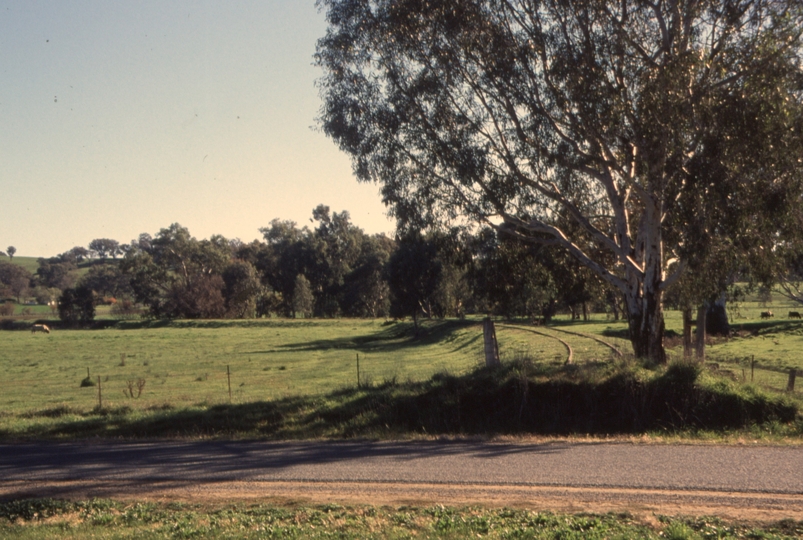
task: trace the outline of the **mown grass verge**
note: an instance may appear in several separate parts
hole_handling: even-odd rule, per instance
[[[0,503],[0,536],[20,538],[238,538],[477,538],[664,538],[683,539],[706,538],[792,538],[803,536],[803,522],[788,520],[767,524],[734,523],[715,518],[682,518],[661,516],[650,525],[627,514],[586,514],[570,515],[509,508],[495,509],[476,507],[394,507],[322,505],[316,506],[241,505],[205,506],[197,504],[126,503],[102,500],[72,502],[52,499],[31,499]]]
[[[704,372],[696,365],[672,364],[664,368],[648,369],[633,361],[590,362],[583,365],[553,366],[529,363],[526,359],[510,362],[497,369],[480,368],[463,375],[440,373],[425,381],[400,382],[392,379],[375,385],[347,388],[316,396],[300,396],[238,404],[203,404],[175,409],[168,405],[141,410],[122,407],[87,410],[59,407],[0,417],[0,440],[103,437],[126,438],[247,438],[270,439],[358,438],[403,438],[427,436],[574,435],[600,436],[657,432],[662,434],[728,432],[798,437],[803,433],[803,421],[798,414],[797,403],[784,396],[764,394],[760,389]]]

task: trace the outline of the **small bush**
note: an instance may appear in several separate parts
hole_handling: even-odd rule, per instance
[[[18,500],[0,503],[0,518],[4,518],[9,521],[14,522],[20,519],[27,521],[31,521],[37,519],[44,519],[51,516],[63,514],[73,510],[74,506],[71,502],[62,500],[48,499],[28,499],[26,500]]]
[[[7,317],[12,316],[15,310],[15,306],[13,302],[7,300],[4,304],[0,305],[0,316],[5,316]]]
[[[127,388],[123,390],[124,395],[130,398],[134,398],[135,399],[140,397],[146,384],[146,379],[140,378],[136,380],[127,380]]]

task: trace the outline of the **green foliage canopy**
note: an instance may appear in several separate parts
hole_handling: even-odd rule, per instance
[[[416,228],[470,219],[498,227],[502,221],[524,238],[562,247],[625,297],[634,353],[664,362],[662,294],[705,249],[706,235],[727,235],[729,243],[765,253],[793,194],[800,191],[800,151],[803,146],[803,79],[800,66],[803,7],[797,0],[684,0],[650,3],[637,0],[583,0],[569,3],[558,0],[322,0],[330,30],[318,43],[317,62],[322,69],[320,124],[350,157],[359,180],[381,182],[383,197],[401,224]],[[560,216],[569,218],[575,226],[567,229]]]

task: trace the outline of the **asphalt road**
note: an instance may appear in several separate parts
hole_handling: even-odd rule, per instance
[[[0,497],[55,495],[74,496],[156,495],[177,498],[223,499],[265,497],[381,503],[408,501],[435,502],[493,502],[501,504],[559,500],[576,509],[664,508],[673,505],[688,510],[727,507],[726,515],[751,511],[803,519],[803,447],[659,445],[620,443],[574,443],[514,444],[469,442],[204,442],[48,443],[0,445]]]

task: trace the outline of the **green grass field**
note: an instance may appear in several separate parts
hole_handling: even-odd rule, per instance
[[[482,364],[482,333],[479,321],[426,321],[421,339],[413,339],[411,324],[364,320],[301,320],[265,319],[248,321],[181,321],[157,322],[121,321],[116,328],[97,330],[55,330],[49,335],[18,331],[1,332],[0,365],[5,375],[5,389],[0,395],[0,411],[15,413],[64,406],[85,410],[98,404],[97,387],[80,387],[88,372],[93,383],[100,379],[103,405],[147,408],[169,404],[177,407],[201,403],[225,403],[229,401],[227,368],[230,375],[233,402],[240,403],[299,395],[318,395],[357,384],[357,358],[359,354],[361,383],[368,384],[386,381],[422,381],[439,372],[461,375]],[[565,342],[571,347],[574,362],[605,361],[617,356],[611,347],[629,355],[630,343],[623,338],[626,326],[598,316],[590,322],[574,322],[559,318],[550,327],[535,327],[522,323],[499,321],[496,326],[502,359],[530,358],[545,364],[562,365],[569,357]],[[708,359],[740,376],[749,376],[751,359],[755,359],[754,381],[779,390],[785,388],[788,367],[803,369],[803,324],[799,321],[754,321],[742,323],[741,337],[716,340],[708,348]],[[129,383],[145,380],[145,386],[139,399],[123,395]],[[668,327],[672,330],[680,318],[668,311]],[[669,355],[678,358],[682,351],[676,346]]]
[[[317,395],[357,385],[357,356],[360,360],[360,383],[369,385],[386,381],[423,381],[440,372],[461,375],[482,364],[482,330],[479,321],[425,321],[423,337],[415,340],[410,324],[363,320],[268,320],[246,321],[180,321],[145,323],[121,321],[118,328],[99,330],[55,330],[49,335],[18,331],[1,333],[0,365],[11,383],[0,396],[0,410],[17,413],[63,406],[80,409],[92,408],[98,403],[97,387],[80,387],[88,372],[93,383],[100,379],[103,405],[148,408],[168,404],[178,407],[201,403],[209,404],[229,402],[228,381],[231,377],[232,401],[240,403],[299,395]],[[500,321],[497,330],[503,360],[527,358],[559,367],[568,359],[567,349],[559,339],[571,344],[574,362],[608,361],[614,354],[611,348],[584,335],[594,335],[627,354],[630,344],[621,338],[602,335],[607,330],[621,331],[625,325],[600,321],[589,324],[564,324],[546,328]],[[139,399],[124,396],[129,382],[143,379],[146,384]]]
[[[759,302],[755,295],[748,296],[746,300],[729,307],[729,319],[734,336],[730,338],[712,338],[707,349],[707,361],[718,363],[722,368],[730,371],[734,377],[754,382],[762,387],[778,391],[786,388],[790,367],[803,372],[803,320],[788,318],[788,312],[793,311],[803,312],[803,305],[797,304],[783,297],[774,291],[770,303]],[[669,311],[667,315],[667,328],[682,333],[682,325],[679,312]],[[772,319],[760,319],[761,312],[770,310],[775,314]],[[796,388],[799,392],[803,383],[799,378]],[[751,375],[751,362],[755,362],[755,372]]]
[[[472,376],[483,362],[481,320],[424,321],[421,336],[415,337],[411,323],[344,319],[336,320],[153,321],[123,320],[107,330],[55,330],[49,335],[22,330],[0,331],[0,368],[4,375],[0,403],[0,440],[102,437],[263,437],[274,438],[363,437],[376,438],[493,432],[449,426],[460,422],[461,396],[482,397],[484,389],[506,392],[518,409],[519,373],[528,376],[540,393],[552,385],[601,379],[612,366],[627,364],[631,350],[625,324],[597,315],[582,323],[559,315],[549,327],[535,327],[524,321],[496,321],[501,356],[513,375],[494,388],[492,378]],[[216,507],[104,501],[20,501],[0,505],[0,536],[35,538],[132,537],[301,537],[382,538],[387,537],[462,538],[467,536],[502,537],[776,538],[799,537],[802,524],[789,521],[775,524],[730,524],[714,518],[663,518],[647,524],[626,515],[558,515],[520,510],[477,508],[238,506]],[[803,321],[786,319],[787,311],[801,309],[776,297],[767,306],[750,297],[730,312],[735,337],[711,339],[707,352],[709,365],[703,385],[728,385],[751,400],[757,390],[782,397],[790,368],[803,369]],[[799,442],[803,424],[799,416],[784,426],[775,421],[730,432],[651,432],[651,436],[685,440]],[[681,333],[680,313],[666,312],[668,333]],[[670,359],[682,357],[677,338],[668,339]],[[422,424],[447,426],[441,431],[404,425],[410,418]],[[795,394],[781,398],[802,404],[803,376]],[[51,318],[47,306],[38,306],[34,318]],[[758,318],[768,308],[777,314],[771,321]],[[34,319],[16,317],[18,329]],[[483,401],[476,404],[483,416],[489,410]],[[102,306],[97,318],[112,318]],[[89,371],[93,386],[81,386]],[[565,366],[570,349],[575,366]],[[362,389],[357,389],[357,355]],[[636,370],[637,378],[656,374]],[[97,408],[100,389],[104,408]],[[503,405],[496,396],[487,403]]]
[[[21,330],[0,332],[0,367],[4,375],[4,387],[0,395],[0,431],[19,434],[35,424],[62,421],[65,414],[89,414],[101,401],[105,410],[123,410],[146,415],[163,410],[204,409],[217,405],[267,403],[299,397],[322,396],[357,386],[357,360],[359,356],[360,382],[364,388],[391,382],[423,382],[437,374],[466,375],[483,363],[481,318],[465,320],[424,321],[422,335],[415,338],[411,323],[347,319],[321,320],[272,319],[215,321],[156,321],[122,320],[109,329],[55,330],[49,335]],[[788,311],[801,309],[776,295],[768,305],[751,298],[732,307],[729,314],[736,334],[732,338],[712,338],[707,349],[707,362],[716,375],[740,384],[749,383],[770,394],[781,395],[786,388],[790,368],[803,369],[803,321],[786,319]],[[546,327],[535,327],[524,321],[496,321],[501,358],[506,362],[527,362],[555,372],[567,362],[570,349],[575,365],[601,366],[631,354],[626,324],[596,313],[589,321],[571,321],[563,314]],[[666,311],[667,335],[678,336],[682,332],[679,312]],[[16,318],[15,328],[23,328],[34,320],[53,317],[45,305],[27,318]],[[682,358],[679,338],[669,337],[669,359]],[[801,401],[803,380],[800,376],[792,398]],[[771,308],[777,316],[769,320],[760,319],[760,312]],[[106,306],[99,307],[98,319],[111,319]],[[88,375],[93,385],[81,385]]]
[[[195,434],[256,437],[382,436],[383,426],[375,422],[402,401],[450,414],[449,395],[444,403],[426,405],[427,396],[452,387],[458,394],[481,381],[472,375],[483,362],[481,320],[423,321],[421,334],[415,337],[411,323],[361,320],[300,320],[264,319],[232,321],[120,321],[108,329],[80,330],[54,329],[49,335],[21,330],[0,332],[0,367],[4,374],[4,389],[0,396],[0,433],[4,438],[92,436],[117,433],[121,436],[183,436]],[[625,324],[599,316],[585,323],[558,319],[549,327],[535,327],[519,321],[497,321],[497,334],[503,363],[525,366],[536,384],[549,384],[549,380],[578,383],[584,376],[599,382],[627,363],[630,350]],[[747,388],[782,396],[788,374],[762,354],[762,331],[773,330],[776,340],[800,351],[800,321],[763,322],[757,334],[715,343],[708,352],[720,365],[711,374]],[[421,431],[429,422],[439,430],[485,430],[479,423],[470,428],[430,418],[413,429]],[[757,365],[752,383],[742,372],[743,356],[754,350]],[[403,436],[403,422],[387,432]],[[575,369],[565,371],[570,348]],[[356,392],[358,356],[362,390]],[[728,357],[729,346],[739,351],[739,357]],[[785,397],[800,401],[800,383],[795,394]],[[791,354],[789,362],[802,367],[799,358]],[[675,348],[670,354],[678,358],[682,353]],[[509,384],[502,379],[487,384]]]
[[[6,387],[0,395],[0,411],[15,413],[64,406],[80,409],[90,409],[98,403],[98,387],[80,387],[89,370],[91,381],[100,381],[104,406],[146,408],[168,404],[178,407],[200,403],[229,402],[227,369],[231,379],[232,399],[235,403],[277,399],[292,395],[316,395],[357,384],[357,358],[359,354],[362,384],[390,380],[425,380],[440,371],[463,374],[480,362],[481,330],[476,324],[449,323],[433,325],[424,339],[411,340],[409,324],[385,325],[378,321],[356,320],[318,320],[310,321],[262,320],[153,323],[142,328],[140,323],[121,323],[122,329],[92,330],[55,330],[49,335],[21,331],[1,332],[0,365],[5,373]],[[129,381],[146,381],[139,399],[124,396]]]

